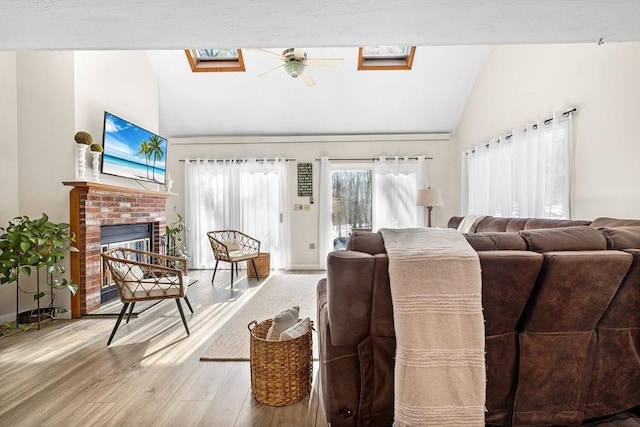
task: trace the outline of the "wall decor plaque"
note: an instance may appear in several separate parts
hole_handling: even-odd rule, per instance
[[[298,190],[298,197],[313,197],[312,174],[312,163],[298,163],[297,168]]]

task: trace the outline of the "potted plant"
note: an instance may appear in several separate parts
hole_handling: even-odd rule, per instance
[[[184,258],[188,258],[189,256],[188,252],[187,252],[183,234],[189,230],[189,229],[182,215],[176,212],[178,219],[174,222],[166,226],[165,233],[165,251],[167,255]]]
[[[38,322],[38,329],[42,318],[56,318],[67,311],[62,307],[53,307],[55,289],[69,289],[74,295],[77,290],[77,285],[62,277],[66,269],[58,263],[65,257],[67,252],[78,250],[70,244],[76,239],[71,235],[69,225],[65,223],[52,223],[44,212],[41,218],[32,220],[27,216],[15,217],[6,228],[0,227],[0,285],[16,282],[16,313],[19,309],[19,293],[32,293],[38,309],[16,314],[16,329],[20,323],[27,323]],[[30,276],[34,269],[37,275],[36,286],[36,292],[30,292],[20,288],[20,275]],[[51,288],[47,291],[41,291],[40,278],[42,269],[45,269],[46,283]],[[46,308],[40,308],[40,299],[46,295],[50,294],[50,305]]]

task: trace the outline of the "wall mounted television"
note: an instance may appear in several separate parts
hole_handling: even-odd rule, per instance
[[[104,118],[103,145],[103,152],[101,164],[101,172],[105,174],[146,181],[161,184],[165,184],[166,168],[167,139],[157,135],[111,113],[105,111]]]

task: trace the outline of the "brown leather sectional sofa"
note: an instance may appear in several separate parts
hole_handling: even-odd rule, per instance
[[[485,223],[501,230],[464,234],[478,254],[482,270],[482,298],[485,317],[486,364],[487,368],[486,423],[494,425],[578,425],[586,419],[608,415],[640,405],[640,227],[640,221],[603,218],[593,221],[561,221],[552,226],[553,220],[516,221],[521,231],[507,231],[511,219],[496,219]],[[381,235],[377,233],[356,232],[350,238],[345,251],[329,253],[327,277],[318,283],[318,316],[321,392],[327,419],[333,426],[383,426],[393,424],[393,387],[395,340],[387,257]],[[453,217],[449,225],[455,228],[457,219]]]

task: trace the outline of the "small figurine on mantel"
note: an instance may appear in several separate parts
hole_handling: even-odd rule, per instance
[[[165,186],[166,192],[170,193],[172,188],[173,182],[173,181],[169,173],[167,171],[167,174],[165,182]]]

